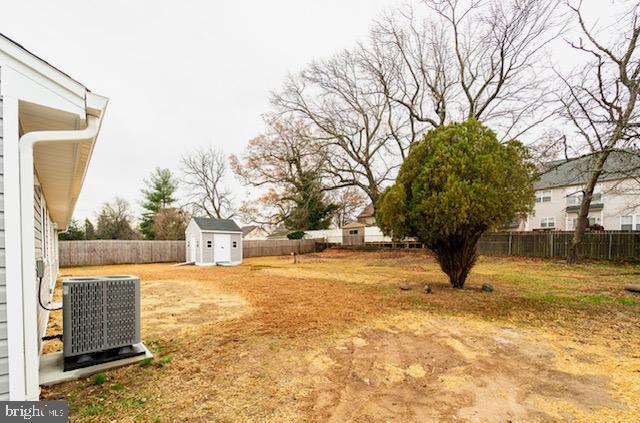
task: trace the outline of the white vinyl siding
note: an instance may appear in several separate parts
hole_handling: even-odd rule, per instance
[[[232,245],[230,258],[232,262],[242,262],[242,233],[237,234],[231,234],[231,243]]]
[[[4,215],[4,166],[3,158],[4,154],[3,149],[3,104],[2,97],[0,97],[0,400],[9,400],[8,352],[7,326],[6,285],[5,238]]]
[[[58,271],[58,260],[57,235],[48,212],[46,202],[40,186],[36,185],[34,188],[34,222],[35,244],[35,256],[36,260],[43,260],[45,264],[44,269],[44,276],[42,281],[40,294],[42,302],[47,307],[51,298],[51,292],[54,287]],[[45,334],[49,313],[48,311],[43,309],[38,303],[37,309],[38,319],[38,327],[39,339]],[[34,281],[37,290],[39,281]]]

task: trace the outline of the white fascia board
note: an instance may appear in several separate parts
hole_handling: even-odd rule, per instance
[[[105,110],[107,106],[109,99],[106,97],[90,92],[86,92],[86,114],[96,117],[101,117]]]
[[[1,36],[0,37],[0,53],[10,59],[11,61],[19,63],[24,73],[36,73],[48,81],[47,85],[54,84],[67,91],[78,96],[83,97],[87,89],[80,83],[41,59],[17,45],[13,42]]]
[[[82,122],[86,116],[85,97],[86,91],[80,94],[67,90],[59,85],[52,82],[18,62],[9,58],[0,49],[0,66],[3,70],[3,77],[0,94],[4,97],[9,97],[63,111],[77,115]]]

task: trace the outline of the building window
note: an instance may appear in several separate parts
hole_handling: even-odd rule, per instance
[[[207,240],[207,248],[212,248],[212,242],[211,240]]]
[[[582,203],[583,193],[581,192],[578,192],[571,194],[566,197],[568,206],[578,206]]]
[[[540,221],[540,227],[543,228],[555,228],[555,217],[542,217]]]
[[[577,206],[581,205],[583,198],[583,192],[576,192],[571,194],[566,197],[568,206]],[[592,196],[591,204],[602,204],[602,193],[598,192],[594,192]]]
[[[349,235],[356,235],[358,234],[358,230],[356,229],[350,229],[349,231]]]
[[[550,202],[551,200],[551,191],[538,191],[535,193],[536,197],[536,203],[546,202]]]
[[[232,243],[232,247],[235,248],[237,248],[237,241],[233,241]]]
[[[636,215],[635,218],[635,230],[640,231],[640,215]]]
[[[621,218],[620,223],[621,221],[620,229],[623,230],[633,230],[633,216],[629,215],[627,216],[621,216]]]

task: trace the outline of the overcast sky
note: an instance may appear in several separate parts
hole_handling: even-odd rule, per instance
[[[110,99],[103,126],[75,214],[76,218],[93,217],[100,204],[117,196],[122,196],[138,208],[143,180],[157,165],[179,171],[179,157],[186,151],[200,145],[213,145],[221,148],[228,154],[241,152],[247,141],[264,130],[260,115],[268,110],[268,93],[279,87],[287,73],[298,71],[313,59],[324,57],[365,40],[371,21],[386,9],[401,3],[396,0],[313,0],[175,1],[142,1],[17,0],[3,2],[0,18],[0,31],[78,80],[94,92]],[[585,5],[591,13],[606,15],[611,1],[587,0]],[[238,201],[243,200],[246,190],[230,176],[230,182]]]

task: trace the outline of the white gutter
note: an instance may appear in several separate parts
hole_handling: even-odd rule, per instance
[[[55,143],[74,143],[93,140],[97,137],[101,124],[101,118],[87,115],[87,128],[80,130],[58,131],[38,131],[25,134],[19,139],[20,199],[21,233],[22,237],[22,259],[23,319],[25,367],[25,387],[27,400],[39,400],[39,336],[37,324],[37,288],[35,266],[35,236],[34,223],[35,219],[33,203],[34,193],[34,146]],[[70,199],[75,205],[75,199]]]

